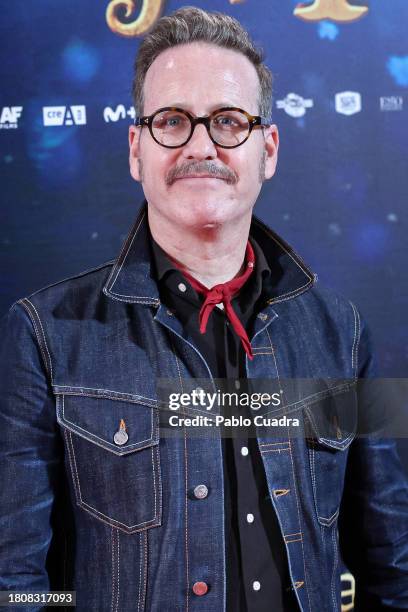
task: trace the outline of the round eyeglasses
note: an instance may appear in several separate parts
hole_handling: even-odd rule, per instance
[[[183,146],[190,140],[197,124],[202,123],[206,128],[210,138],[214,144],[224,148],[234,148],[243,144],[248,138],[250,134],[255,127],[271,125],[265,119],[259,116],[254,116],[239,108],[233,107],[225,107],[217,109],[207,116],[195,117],[186,110],[175,107],[166,107],[159,109],[149,116],[136,117],[134,125],[148,126],[152,138],[159,144],[168,148],[175,148]]]

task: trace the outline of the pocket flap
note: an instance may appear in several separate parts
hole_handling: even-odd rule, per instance
[[[96,444],[117,455],[123,455],[159,444],[159,427],[158,410],[149,406],[111,397],[99,396],[87,396],[82,393],[76,394],[57,394],[57,419],[59,424],[80,436]],[[121,429],[121,435],[117,436],[115,441],[115,435]]]
[[[355,437],[357,429],[357,399],[355,387],[354,386],[344,390],[337,392],[333,389],[325,397],[314,403],[305,407],[305,411],[307,419],[307,435],[322,445],[335,450],[346,450]]]

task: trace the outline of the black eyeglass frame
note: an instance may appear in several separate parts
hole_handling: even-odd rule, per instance
[[[217,146],[228,149],[235,148],[245,143],[248,139],[252,131],[256,127],[261,127],[270,126],[270,123],[263,116],[253,116],[241,108],[228,106],[219,108],[213,111],[210,115],[198,117],[193,116],[192,114],[184,109],[176,107],[164,107],[157,110],[152,114],[148,116],[135,117],[134,124],[142,127],[147,126],[152,137],[155,142],[164,147],[173,149],[181,147],[188,143],[192,136],[196,125],[202,124],[206,127],[208,135],[212,142]],[[236,111],[240,112],[246,116],[249,124],[248,129],[248,134],[244,140],[238,144],[232,145],[223,145],[218,143],[212,136],[210,130],[210,123],[213,117],[223,111]],[[152,125],[154,117],[164,111],[171,111],[182,112],[190,119],[191,129],[189,136],[182,144],[176,145],[167,145],[162,143],[155,138]]]

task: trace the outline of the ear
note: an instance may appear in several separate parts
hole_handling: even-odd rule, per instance
[[[129,144],[129,164],[131,176],[137,181],[141,182],[140,171],[140,138],[142,130],[139,126],[130,125],[129,130],[128,138]]]
[[[275,173],[276,169],[278,155],[279,141],[279,134],[277,126],[273,124],[264,129],[264,148],[266,153],[265,166],[265,179],[271,179]]]

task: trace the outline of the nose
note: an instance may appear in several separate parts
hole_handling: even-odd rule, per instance
[[[189,141],[182,149],[182,155],[187,159],[195,159],[200,160],[209,159],[213,159],[217,157],[217,150],[215,145],[210,138],[206,128],[204,124],[197,124]]]

